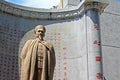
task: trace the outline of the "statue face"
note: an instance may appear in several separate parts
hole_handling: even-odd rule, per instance
[[[43,28],[38,28],[36,31],[36,36],[38,37],[42,37],[43,38],[45,34],[45,32]]]

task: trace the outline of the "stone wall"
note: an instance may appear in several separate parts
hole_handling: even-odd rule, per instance
[[[85,34],[85,26],[84,28],[85,23],[83,22],[84,20],[84,9],[82,5],[82,4],[76,8],[73,8],[69,10],[65,9],[61,10],[53,10],[55,11],[49,10],[31,8],[20,6],[14,4],[8,3],[4,1],[0,1],[0,48],[0,80],[19,80],[20,71],[19,70],[19,59],[21,50],[23,46],[28,39],[32,39],[35,38],[33,31],[34,27],[39,24],[40,24],[44,25],[47,29],[46,37],[45,39],[50,42],[53,43],[55,49],[56,55],[56,61],[57,61],[55,70],[54,79],[54,80],[58,80],[75,79],[75,80],[84,78],[84,80],[88,79],[87,78],[87,71],[86,67],[82,67],[84,65],[86,65],[86,56],[82,58],[81,59],[81,55],[84,55],[86,50],[83,51],[82,49],[85,48],[86,44],[85,47],[83,44],[85,44],[86,39]],[[85,42],[82,43],[83,42],[79,42],[79,39]],[[81,44],[83,46],[77,45],[81,43]],[[71,76],[74,74],[76,74],[76,76]],[[79,76],[79,75],[81,74],[85,74],[81,76]],[[83,21],[81,20],[83,17]],[[73,67],[76,67],[73,69],[72,69]],[[72,71],[74,72],[71,72],[71,68]],[[74,55],[72,54],[75,53]],[[72,64],[74,63],[75,65]],[[75,69],[77,68],[78,70]]]
[[[109,0],[110,4],[109,5],[105,10],[103,14],[101,16],[101,32],[102,42],[102,46],[103,62],[104,75],[106,78],[106,80],[119,80],[120,78],[120,67],[119,69],[120,63],[120,53],[119,55],[120,51],[120,32],[119,34],[120,30],[120,2],[117,2],[113,0]]]

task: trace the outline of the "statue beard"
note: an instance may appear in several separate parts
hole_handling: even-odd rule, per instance
[[[39,34],[35,36],[37,37],[35,38],[39,38],[41,41],[45,35],[43,34]]]

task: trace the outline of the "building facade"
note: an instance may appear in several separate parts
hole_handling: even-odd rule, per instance
[[[100,18],[101,32],[102,47],[103,67],[103,74],[98,74],[95,72],[92,72],[96,74],[87,73],[93,68],[91,67],[87,67],[91,64],[95,65],[93,69],[97,70],[96,65],[97,64],[91,63],[87,63],[89,62],[93,62],[88,60],[94,60],[94,58],[90,59],[89,58],[87,50],[91,47],[87,48],[89,42],[87,43],[89,37],[91,38],[89,34],[93,31],[89,26],[90,25],[92,26],[93,24],[91,20],[90,15],[92,15],[92,19],[98,24],[99,24],[99,19],[93,17],[96,15],[94,11],[93,14],[87,12],[89,8],[83,7],[84,1],[75,0],[75,2],[72,0],[65,0],[64,4],[61,5],[66,8],[59,10],[54,9],[56,10],[30,8],[16,5],[11,3],[6,2],[3,0],[0,1],[0,53],[0,80],[19,80],[19,56],[22,48],[26,41],[35,37],[33,34],[33,30],[36,25],[39,24],[46,26],[48,32],[46,34],[46,38],[48,41],[53,43],[56,51],[56,55],[57,61],[54,77],[54,80],[93,80],[93,79],[97,80],[101,79],[101,76],[104,75],[105,79],[108,80],[119,80],[120,78],[120,71],[119,67],[120,63],[119,54],[119,50],[120,46],[119,41],[120,40],[119,35],[120,30],[119,27],[120,21],[119,23],[120,9],[119,3],[111,0],[109,6],[104,10],[105,6],[100,4],[100,6],[92,6],[92,10],[94,8],[98,10],[99,8],[101,14]],[[93,45],[93,48],[99,50],[99,49],[98,45],[97,47]],[[100,61],[100,57],[97,57],[95,60]],[[102,68],[98,65],[97,67],[98,67]]]

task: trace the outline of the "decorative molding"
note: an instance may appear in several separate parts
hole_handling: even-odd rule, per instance
[[[101,7],[100,3],[96,2],[89,2],[91,3],[87,3],[85,4],[85,8],[86,12],[88,10],[96,10],[100,11],[100,7]]]
[[[100,5],[102,4],[96,3],[91,3],[86,5],[85,1],[82,1],[77,7],[69,9],[62,9],[58,10],[48,9],[44,9],[32,8],[21,6],[6,2],[7,1],[0,1],[0,11],[1,11],[5,13],[11,14],[13,15],[22,17],[27,18],[39,19],[46,20],[50,20],[63,19],[67,19],[77,17],[83,14],[86,10],[91,9],[99,9],[100,11],[101,7]]]

